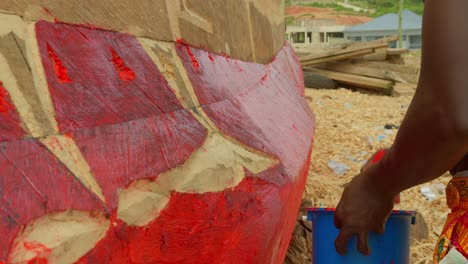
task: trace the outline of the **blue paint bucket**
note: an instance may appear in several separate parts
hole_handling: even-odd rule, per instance
[[[386,223],[385,233],[381,235],[373,233],[369,234],[369,244],[371,252],[371,256],[364,256],[357,251],[357,237],[353,236],[348,245],[347,254],[343,257],[336,252],[334,242],[340,231],[334,225],[334,209],[316,208],[311,208],[307,210],[308,214],[308,220],[312,221],[313,259],[312,263],[317,264],[339,264],[343,263],[348,264],[410,264],[410,226],[415,223],[416,211],[394,211]]]

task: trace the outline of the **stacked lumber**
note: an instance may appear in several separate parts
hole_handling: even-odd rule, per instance
[[[318,74],[333,80],[342,85],[372,90],[389,95],[393,93],[393,89],[396,83],[404,83],[417,84],[419,77],[419,67],[403,65],[404,61],[401,56],[408,52],[408,49],[396,49],[388,48],[390,42],[397,41],[399,36],[392,36],[368,42],[354,42],[332,50],[323,50],[315,53],[301,54],[299,58],[306,75],[310,73]]]

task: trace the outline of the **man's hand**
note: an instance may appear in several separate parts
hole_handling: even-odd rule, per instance
[[[368,235],[370,232],[383,233],[385,228],[386,221],[392,211],[394,203],[394,194],[387,194],[374,188],[371,178],[378,179],[378,175],[371,175],[375,174],[375,170],[371,167],[354,178],[345,189],[336,210],[335,217],[335,226],[341,230],[335,242],[336,249],[338,253],[344,255],[346,251],[349,239],[356,234],[358,238],[358,251],[365,255],[370,255],[368,243]]]

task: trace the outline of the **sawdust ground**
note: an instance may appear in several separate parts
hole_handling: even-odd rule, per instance
[[[313,205],[319,207],[335,207],[339,200],[345,183],[358,173],[363,163],[376,151],[381,148],[390,146],[396,135],[397,129],[384,129],[385,124],[391,124],[399,126],[410,103],[415,87],[402,85],[396,89],[401,95],[392,97],[362,92],[354,92],[346,89],[330,90],[322,90],[306,89],[306,97],[317,118],[317,127],[311,165],[309,171],[309,176],[304,197],[311,200]],[[442,228],[448,211],[445,205],[445,197],[440,197],[430,203],[421,193],[420,186],[406,191],[401,194],[401,204],[397,209],[416,210],[422,214],[429,227],[429,239],[422,241],[413,241],[411,247],[412,263],[432,263],[432,251],[438,235]],[[336,174],[327,165],[330,160],[340,163],[345,164],[348,168],[342,176]],[[446,184],[450,180],[447,175],[434,181]]]

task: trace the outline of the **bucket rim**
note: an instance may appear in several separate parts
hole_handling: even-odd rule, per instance
[[[305,210],[309,213],[334,213],[336,210],[336,208],[318,207],[309,207]],[[417,213],[417,211],[413,210],[393,210],[391,215],[394,216],[400,216],[398,215],[407,216],[412,216],[414,217]]]

